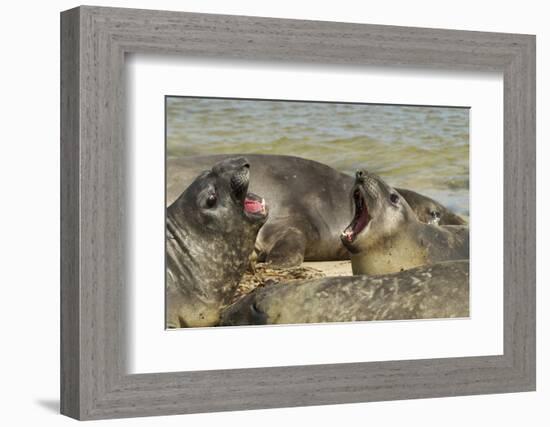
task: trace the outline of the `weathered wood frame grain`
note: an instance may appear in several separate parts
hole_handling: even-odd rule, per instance
[[[79,419],[93,419],[205,412],[524,391],[535,390],[535,36],[528,35],[459,31],[250,17],[91,7],[84,6],[61,13],[61,413]],[[126,371],[125,287],[127,278],[126,169],[124,60],[127,53],[179,54],[185,56],[286,61],[327,64],[412,66],[456,70],[486,70],[503,72],[504,80],[504,355],[494,356],[244,369],[128,375]]]

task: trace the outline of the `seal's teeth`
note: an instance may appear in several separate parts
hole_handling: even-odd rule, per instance
[[[344,230],[341,234],[341,236],[350,242],[353,240],[353,230]]]

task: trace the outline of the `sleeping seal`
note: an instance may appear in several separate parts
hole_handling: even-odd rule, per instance
[[[442,225],[465,225],[467,224],[465,220],[453,212],[452,212],[440,203],[415,191],[404,189],[406,188],[396,188],[397,192],[405,199],[419,220],[427,224]]]
[[[428,197],[411,190],[400,188],[396,188],[397,192],[405,199],[420,221],[425,223],[437,225],[465,225],[467,224],[465,220],[442,205],[436,201]]]
[[[341,235],[342,242],[351,253],[353,274],[366,274],[370,275],[390,273],[440,261],[464,259],[469,259],[469,228],[465,226],[439,226],[420,222],[407,202],[402,196],[379,177],[366,171],[357,171],[356,180],[351,193],[355,212],[351,222]]]
[[[349,260],[349,254],[340,241],[340,234],[352,214],[353,208],[348,195],[354,183],[354,178],[318,162],[293,156],[246,154],[251,166],[251,191],[262,194],[270,204],[270,213],[268,221],[260,231],[256,245],[258,260],[269,262],[275,267],[289,267],[298,265],[305,261]],[[218,155],[194,156],[167,160],[167,202],[171,203],[187,186],[198,173],[215,163],[231,156],[226,154]],[[415,192],[418,197],[411,198],[412,207],[422,215],[421,220],[430,221],[437,212],[432,214],[434,206],[441,207],[440,224],[455,223],[460,218],[454,215],[443,215],[447,210],[436,202]]]
[[[363,276],[331,277],[313,280],[303,280],[270,285],[256,289],[224,310],[220,324],[227,326],[249,325],[363,321],[465,317],[469,317],[469,260],[442,262],[397,273],[375,276]]]
[[[212,326],[218,324],[221,308],[229,303],[246,268],[260,228],[267,219],[267,212],[263,198],[248,192],[249,178],[249,163],[243,157],[224,160],[198,176],[167,210],[166,225],[166,263],[167,267],[166,282],[166,326],[170,328]]]

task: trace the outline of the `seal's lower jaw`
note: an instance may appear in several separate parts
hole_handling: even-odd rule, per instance
[[[252,193],[248,193],[244,200],[244,212],[247,217],[255,221],[265,221],[268,215],[268,211],[267,206],[264,199]]]
[[[359,189],[355,189],[353,193],[353,197],[355,208],[354,218],[346,229],[341,233],[341,239],[344,245],[349,250],[353,252],[354,246],[353,244],[359,234],[367,228],[372,218],[369,213],[368,208],[363,195]]]

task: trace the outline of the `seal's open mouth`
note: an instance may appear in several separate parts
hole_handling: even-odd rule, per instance
[[[372,218],[370,216],[364,196],[358,187],[353,191],[353,199],[355,207],[355,212],[354,217],[351,223],[342,233],[342,240],[346,243],[352,243],[356,238],[368,225]]]
[[[248,192],[249,180],[249,165],[247,163],[232,175],[230,181],[232,192],[238,203],[242,203],[244,214],[250,219],[255,220],[266,219],[268,212],[264,199],[254,193]]]
[[[267,216],[267,209],[266,204],[264,199],[253,193],[248,192],[246,196],[244,202],[244,212],[248,215],[254,217],[263,217]]]

